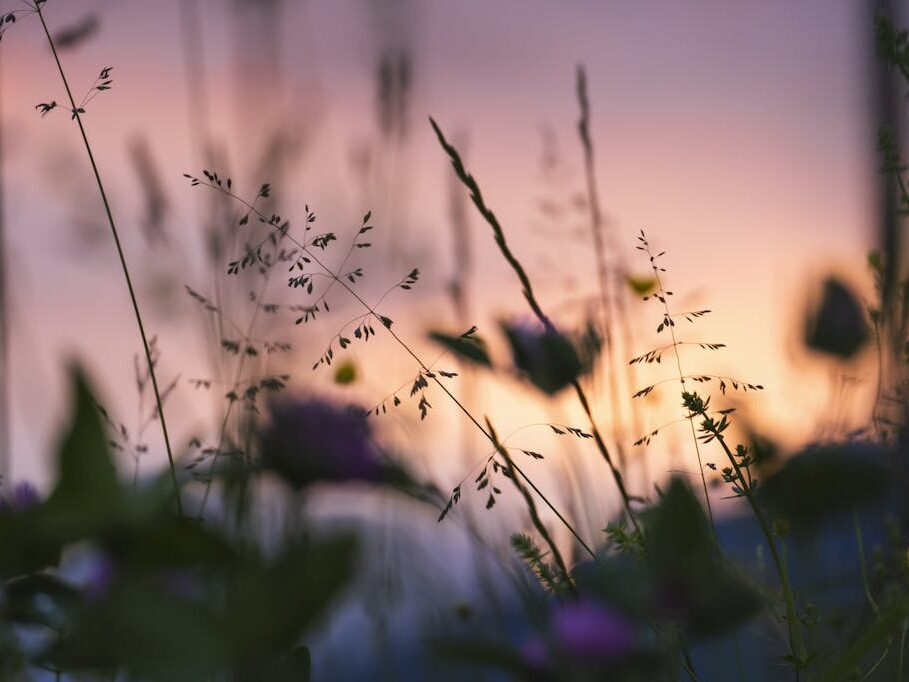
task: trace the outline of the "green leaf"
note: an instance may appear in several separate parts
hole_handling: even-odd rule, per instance
[[[74,407],[69,426],[61,443],[58,453],[58,483],[49,501],[51,505],[78,508],[85,514],[90,510],[102,512],[110,508],[118,496],[118,486],[115,467],[108,451],[107,440],[96,405],[81,369],[73,368],[71,378]]]
[[[875,647],[882,644],[895,633],[898,628],[909,618],[909,602],[903,600],[889,608],[837,657],[826,673],[820,678],[819,682],[838,682],[845,679],[852,679],[853,672],[867,654]]]
[[[756,589],[721,555],[713,538],[708,519],[689,485],[680,478],[674,477],[657,505],[644,513],[644,533],[647,556],[661,593],[670,601],[689,630],[698,635],[711,635],[729,631],[757,613],[762,604]]]
[[[232,631],[233,649],[245,660],[252,662],[268,660],[287,651],[326,610],[352,577],[355,565],[356,545],[352,537],[343,534],[317,540],[304,538],[288,546],[274,560],[251,559],[241,571],[228,598],[226,618]]]
[[[429,332],[429,338],[455,354],[460,358],[479,365],[487,367],[492,366],[485,342],[479,337],[475,335],[465,336],[455,336],[436,331]]]
[[[780,514],[785,515],[794,526],[811,527],[821,522],[828,515],[849,510],[879,500],[893,479],[893,474],[885,463],[885,452],[876,446],[865,444],[836,444],[812,447],[790,458],[781,469],[765,480],[758,490],[759,498]]]

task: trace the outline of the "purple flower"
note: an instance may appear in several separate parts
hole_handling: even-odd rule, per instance
[[[614,661],[628,654],[633,648],[635,641],[634,628],[625,617],[613,609],[591,601],[581,601],[562,606],[554,614],[550,623],[551,639],[560,654],[579,663],[606,663]]]
[[[0,509],[16,512],[22,512],[40,504],[40,498],[36,489],[29,482],[20,482],[7,494],[0,496]]]
[[[297,400],[289,399],[272,405],[270,425],[261,433],[260,446],[263,466],[280,474],[285,480],[298,489],[319,481],[341,482],[354,480],[377,481],[383,476],[385,470],[372,440],[370,426],[362,412],[339,406],[323,400],[313,399]]]
[[[566,387],[584,371],[584,367],[572,342],[569,338],[554,328],[545,328],[539,324],[521,324],[502,324],[511,349],[515,367],[522,373],[539,389],[551,395]]]

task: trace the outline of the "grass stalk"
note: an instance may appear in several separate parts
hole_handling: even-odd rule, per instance
[[[477,183],[465,168],[458,152],[447,140],[436,122],[430,116],[430,122],[444,151],[448,154],[456,174],[469,191],[471,198],[481,215],[493,230],[495,241],[505,259],[514,271],[522,285],[524,297],[535,316],[547,330],[554,330],[555,326],[543,310],[535,296],[528,275],[509,247],[504,232],[495,215],[487,206]],[[586,394],[578,381],[574,379],[571,384],[590,424],[591,432],[598,450],[608,466],[619,491],[625,511],[636,530],[640,530],[639,524],[631,505],[631,497],[627,491],[622,473],[616,465],[610,452],[599,430]]]
[[[590,225],[596,263],[596,271],[600,300],[603,336],[607,367],[607,381],[619,470],[626,471],[626,458],[623,440],[624,429],[618,380],[620,369],[615,342],[613,325],[614,313],[613,298],[617,293],[611,291],[610,268],[607,261],[602,212],[597,184],[593,142],[590,133],[590,107],[585,68],[579,65],[577,69],[576,87],[580,112],[578,131],[583,151],[588,206],[590,210]]]
[[[507,466],[508,476],[524,499],[534,526],[546,543],[569,591],[577,597],[577,591],[566,564],[556,544],[540,518],[536,505],[531,495],[518,478],[513,460],[505,447],[502,446],[490,420],[486,417],[486,426],[493,442],[500,455],[504,460]]]
[[[712,509],[703,461],[694,422],[695,414],[691,413],[688,416],[690,431],[696,454],[706,507],[714,536],[716,540],[716,525]],[[662,282],[654,255],[647,240],[642,235],[642,242],[646,253],[649,259],[666,319],[672,320],[672,316],[668,303],[668,296]],[[677,338],[674,325],[668,325],[671,337],[671,348],[673,352],[681,388],[683,394],[687,392],[686,375],[683,371],[679,349],[680,343]]]
[[[429,367],[410,345],[393,330],[391,324],[380,324],[392,338],[418,365],[455,405],[495,448],[499,448],[496,440],[461,401],[431,372]],[[272,229],[277,230],[296,246],[332,280],[332,284],[336,283],[344,289],[373,317],[381,322],[383,317],[371,306],[341,277],[324,263],[314,251],[287,232],[282,231],[278,226],[271,225]],[[533,482],[520,466],[513,462],[514,471],[524,480],[592,558],[596,558],[595,552],[582,538],[574,527],[548,498]],[[236,195],[230,190],[211,182],[198,183],[224,194],[242,204],[253,214],[263,219],[266,224],[270,224],[267,217],[253,204]]]
[[[74,98],[53,38],[49,30],[40,4],[36,3],[35,8],[56,63],[57,68],[71,106],[72,115],[77,123],[102,201],[122,269],[138,327],[145,354],[154,393],[170,470],[178,512],[183,513],[175,464],[163,408],[163,403],[159,389],[150,346],[122,245],[104,185],[77,105]]]
[[[865,596],[870,606],[875,614],[879,615],[880,611],[879,606],[873,596],[870,586],[868,575],[867,565],[863,539],[858,513],[853,508],[852,513],[852,518],[859,559],[860,572]]]
[[[800,665],[808,658],[796,609],[794,596],[789,582],[788,571],[778,549],[771,527],[753,494],[752,486],[742,472],[737,460],[722,435],[711,420],[705,420],[705,426],[710,425],[707,430],[718,441],[725,453],[734,471],[740,487],[759,525],[769,549],[780,582],[787,613],[786,617],[788,625],[791,653],[798,662],[795,672],[797,681],[800,676]]]

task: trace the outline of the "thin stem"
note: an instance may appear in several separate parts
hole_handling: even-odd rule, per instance
[[[495,215],[486,205],[479,187],[472,175],[467,172],[458,152],[447,140],[435,121],[430,117],[430,122],[444,151],[448,154],[456,174],[468,189],[473,202],[482,216],[493,230],[495,240],[502,254],[517,276],[522,285],[525,299],[534,314],[547,330],[554,330],[555,326],[544,312],[535,296],[528,275],[507,244],[504,232]],[[631,500],[624,483],[622,474],[615,464],[598,428],[585,392],[575,378],[571,384],[582,407],[590,423],[591,431],[598,449],[609,468],[620,494],[626,512],[636,530],[640,530],[639,524],[631,506]]]
[[[602,213],[597,185],[593,142],[589,131],[590,109],[585,69],[579,65],[577,69],[576,87],[580,111],[580,116],[577,127],[583,150],[585,174],[592,236],[596,261],[596,270],[599,289],[604,340],[608,370],[607,382],[609,389],[619,466],[624,472],[626,463],[623,439],[624,431],[620,403],[620,395],[617,379],[619,370],[611,319],[610,303],[612,299],[610,288],[610,272],[607,264]]]
[[[72,108],[72,113],[78,125],[95,178],[106,214],[121,265],[139,330],[153,387],[170,469],[178,513],[182,516],[183,511],[173,454],[167,429],[161,396],[159,390],[151,350],[122,246],[104,186],[80,114],[76,105],[53,39],[50,33],[39,3],[35,7],[54,57],[58,70]]]
[[[903,677],[904,661],[905,647],[907,635],[907,629],[909,629],[909,619],[905,619],[903,623],[900,640],[900,645],[898,661],[898,670],[897,679],[902,681]]]
[[[734,455],[729,448],[722,434],[714,428],[710,431],[720,444],[733,468],[741,486],[742,491],[756,518],[767,543],[780,581],[786,607],[790,641],[792,653],[797,659],[799,666],[806,658],[806,653],[798,620],[795,604],[788,577],[788,572],[780,555],[769,524],[763,512],[757,504],[750,486],[748,484]],[[796,666],[796,675],[798,680],[799,670]]]
[[[368,313],[381,320],[382,316],[336,273],[329,268],[314,252],[294,238],[291,234],[268,222],[268,218],[251,204],[231,191],[213,183],[201,182],[198,183],[223,193],[244,205],[252,212],[261,218],[275,230],[279,231],[301,250],[337,283],[341,285]],[[549,499],[530,479],[516,463],[514,469],[521,476],[591,557],[596,558],[595,552],[585,543],[571,523],[563,516]],[[495,448],[495,440],[456,396],[436,377],[430,377]],[[392,329],[390,323],[381,325],[387,332],[406,353],[411,356],[424,372],[430,372],[429,368],[404,340]]]
[[[869,583],[864,546],[860,522],[857,512],[853,508],[852,517],[859,558],[860,570],[863,586],[866,598],[874,613],[879,616],[879,606],[873,596]]]
[[[216,462],[224,446],[229,418],[236,400],[231,400],[228,405],[223,418],[220,431],[218,447],[213,455],[206,481],[206,486],[197,516],[199,520],[203,520],[205,510],[211,493]],[[256,297],[257,304],[250,319],[245,336],[247,339],[252,333],[261,307],[258,303],[264,295],[268,285],[271,268],[264,278]],[[235,377],[234,388],[240,384],[247,357],[247,353],[242,353],[239,358]]]
[[[507,466],[508,476],[524,499],[533,524],[549,548],[555,562],[562,575],[564,581],[573,595],[577,596],[577,591],[564,560],[557,546],[540,518],[534,500],[515,474],[516,470],[514,463],[507,449],[500,444],[492,423],[487,417],[486,424],[490,436],[498,451],[500,456],[504,459]]]
[[[694,413],[688,417],[692,439],[694,445],[704,494],[705,502],[711,524],[711,528],[716,540],[716,526],[709,494],[704,467],[694,423]],[[671,312],[668,305],[666,291],[663,286],[655,258],[648,242],[644,240],[645,251],[648,255],[657,285],[659,294],[658,298],[661,300],[666,317],[671,320]],[[678,348],[680,344],[675,335],[675,326],[670,323],[669,328],[672,342],[671,346],[676,362],[679,379],[683,393],[687,392],[686,379],[682,367]]]

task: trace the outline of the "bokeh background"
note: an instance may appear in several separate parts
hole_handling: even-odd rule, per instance
[[[647,275],[647,263],[634,248],[639,229],[666,255],[666,279],[681,308],[714,310],[689,332],[694,339],[728,344],[724,351],[690,359],[692,370],[736,375],[767,387],[762,393],[728,398],[754,424],[788,446],[845,433],[868,420],[876,370],[867,354],[846,368],[815,361],[800,348],[802,311],[820,276],[833,271],[870,299],[873,292],[865,256],[877,243],[877,112],[873,109],[873,4],[848,0],[789,3],[466,1],[76,0],[46,6],[51,30],[64,37],[62,59],[79,94],[102,68],[113,65],[113,89],[90,102],[85,121],[112,200],[166,381],[178,379],[166,409],[179,446],[215,435],[224,392],[195,390],[190,380],[223,375],[212,321],[186,293],[185,284],[213,299],[240,328],[255,314],[247,283],[225,275],[238,208],[219,208],[181,175],[205,167],[233,177],[238,192],[251,197],[263,181],[273,183],[278,212],[301,222],[305,203],[317,212],[319,229],[349,237],[371,209],[375,248],[356,255],[367,274],[358,288],[373,301],[415,266],[423,276],[413,291],[392,293],[382,307],[422,355],[437,356],[426,330],[460,331],[475,323],[503,359],[496,320],[526,315],[519,288],[454,178],[428,123],[431,114],[458,144],[548,306],[565,324],[580,324],[597,289],[577,125],[576,65],[588,69],[599,186],[610,233],[610,257],[623,259],[630,274]],[[87,366],[111,415],[135,431],[142,420],[133,375],[138,341],[121,274],[74,125],[63,110],[41,118],[34,105],[65,98],[38,23],[29,20],[5,37],[0,50],[6,344],[9,457],[7,476],[47,484],[49,456],[65,406],[63,367],[74,358]],[[292,343],[293,352],[263,359],[258,371],[288,373],[294,390],[327,392],[371,408],[417,374],[412,361],[385,338],[354,348],[355,382],[339,385],[332,370],[310,370],[339,326],[356,312],[337,294],[335,316],[303,327],[284,314],[258,320],[256,336]],[[452,488],[485,452],[456,411],[437,394],[430,417],[421,423],[414,403],[380,422],[385,441],[443,490]],[[488,414],[502,434],[542,421],[584,425],[572,399],[543,399],[507,373],[464,373],[453,386],[477,414]],[[513,438],[555,455],[534,466],[545,490],[568,504],[584,491],[591,534],[616,504],[595,455],[529,428]],[[694,472],[683,423],[634,455],[631,477],[639,488],[672,470]],[[627,359],[656,345],[654,309],[634,302],[630,307],[635,347],[618,350]],[[674,391],[656,392],[639,409],[640,424],[648,430],[678,415]],[[148,428],[138,471],[156,471],[165,463],[156,428]],[[623,385],[621,438],[632,441],[630,388]],[[294,303],[277,275],[267,293],[275,302]],[[613,419],[606,390],[597,390],[597,410],[605,425]],[[664,378],[659,366],[638,373],[640,385]]]

